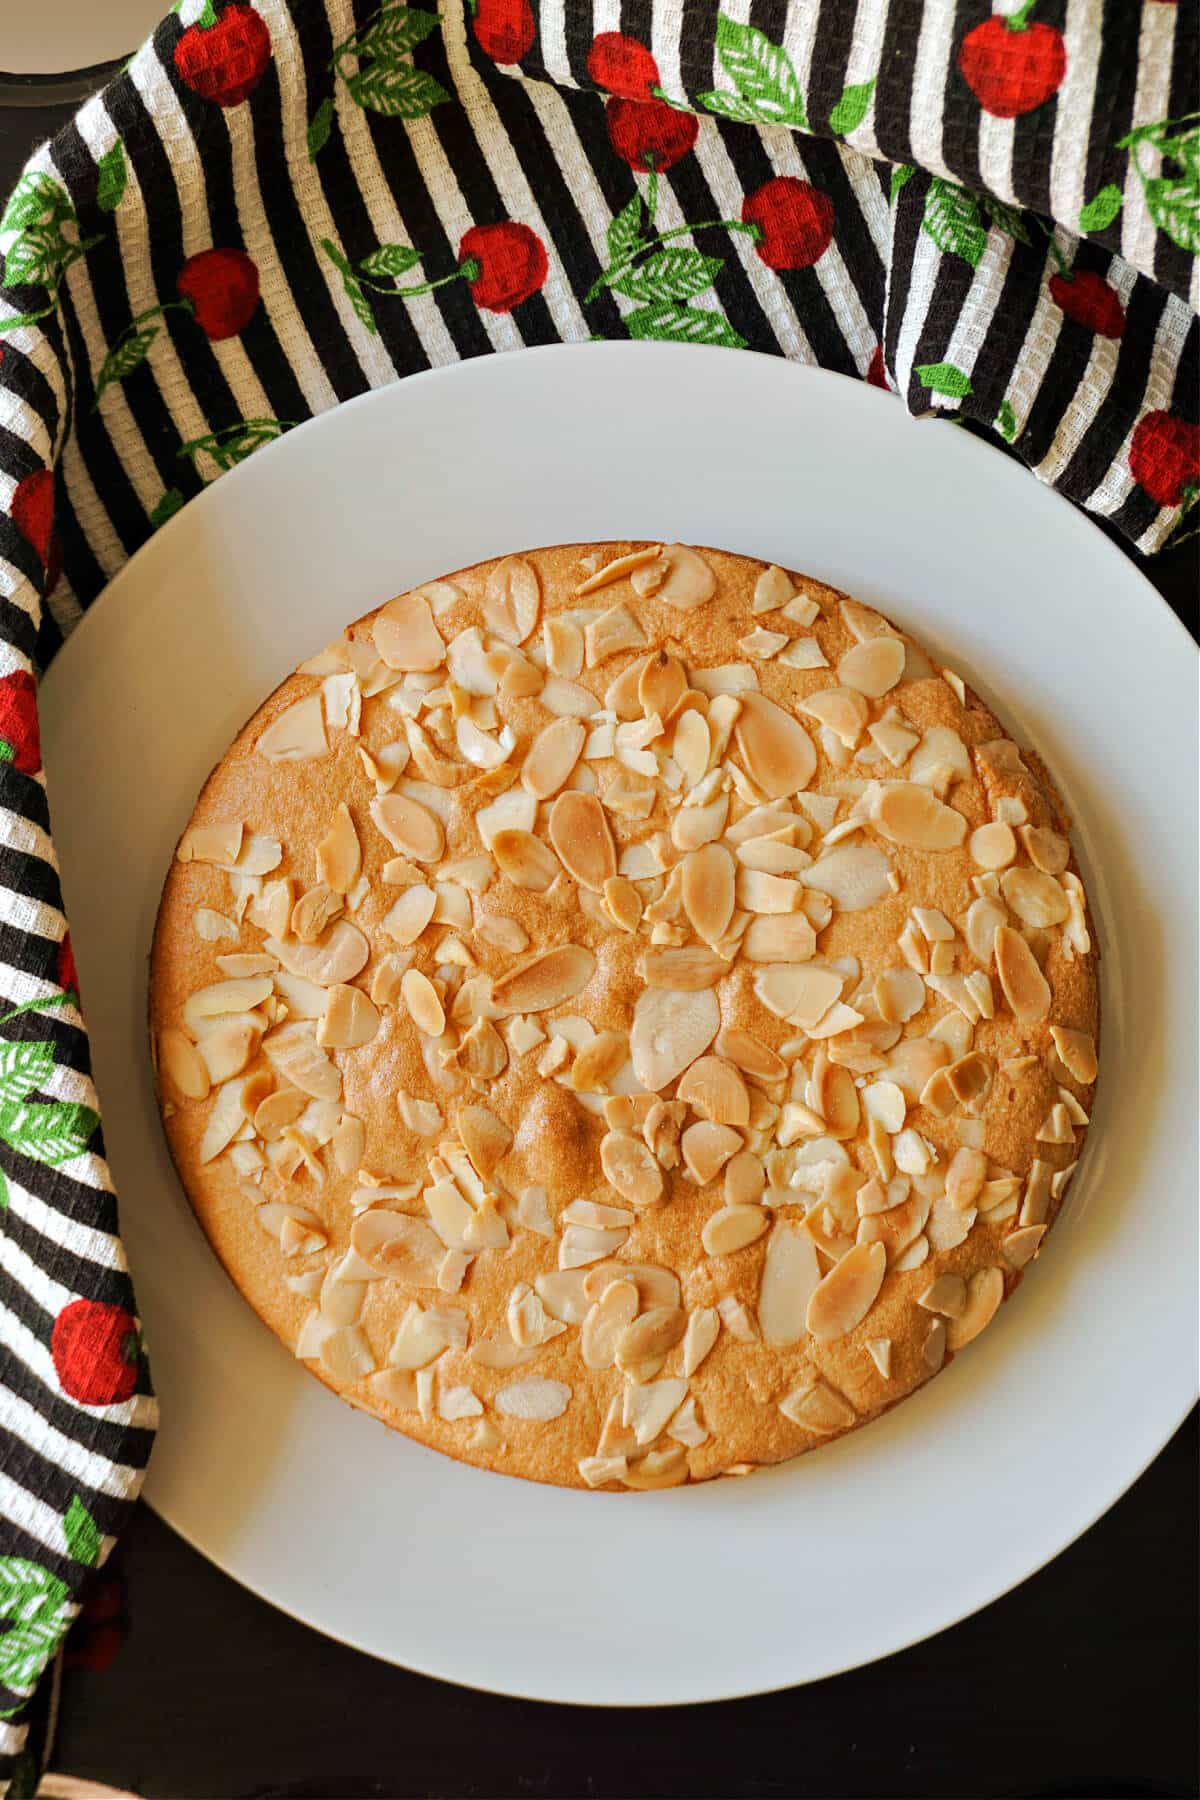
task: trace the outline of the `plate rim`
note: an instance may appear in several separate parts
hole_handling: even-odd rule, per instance
[[[406,1653],[403,1660],[393,1652],[356,1642],[352,1636],[314,1617],[302,1606],[276,1598],[265,1586],[230,1566],[230,1558],[204,1547],[195,1536],[156,1504],[152,1471],[147,1484],[146,1502],[193,1548],[238,1583],[289,1616],[331,1638],[365,1654],[472,1690],[560,1705],[655,1707],[663,1705],[701,1705],[758,1693],[776,1692],[861,1667],[927,1640],[999,1599],[1038,1572],[1094,1525],[1122,1498],[1172,1439],[1194,1404],[1194,1394],[1187,1396],[1165,1435],[1148,1451],[1116,1491],[1103,1498],[1097,1507],[1084,1506],[1081,1522],[1073,1516],[1064,1534],[1054,1533],[1054,1545],[1022,1572],[995,1588],[990,1577],[981,1584],[988,1590],[981,1599],[973,1594],[938,1623],[911,1633],[901,1625],[895,1634],[880,1633],[887,1647],[826,1667],[822,1673],[768,1682],[754,1680],[751,1685],[727,1685],[718,1691],[663,1698],[628,1697],[621,1699],[601,1699],[543,1693],[510,1680],[503,1685],[468,1677]],[[111,614],[111,602],[120,604],[125,585],[136,585],[145,563],[172,550],[186,523],[192,529],[202,516],[199,508],[216,506],[207,489],[143,544],[108,584],[70,634],[70,640],[83,639],[82,655],[86,648],[90,617]],[[239,485],[232,493],[239,495],[255,480],[266,481],[283,454],[283,446],[295,439],[307,448],[315,440],[315,431],[304,435],[307,427],[330,422],[333,414],[356,408],[397,406],[395,389],[403,391],[411,377],[383,388],[369,390],[283,434],[230,473],[238,477]],[[1101,555],[1116,557],[1125,579],[1134,574],[1142,593],[1152,595],[1194,654],[1197,650],[1184,626],[1135,562],[1110,540],[1094,521],[1056,491],[1040,483],[1048,499],[1085,524],[1105,547]],[[581,361],[585,349],[596,362],[603,351],[608,360],[659,360],[664,346],[608,342],[602,344],[541,346],[524,353],[543,360],[552,354],[556,359]],[[786,364],[787,374],[781,372],[779,358],[751,351],[757,363],[770,363],[780,379],[826,384],[852,381],[861,394],[863,385],[851,377],[801,364]],[[474,379],[471,364],[457,363],[422,372],[418,379],[429,383]],[[960,434],[960,454],[988,459],[998,456],[1001,462],[1015,461],[996,446],[974,437],[975,450],[961,452],[961,437],[973,434]],[[712,349],[670,345],[672,356],[678,360],[685,349],[691,358],[705,355],[704,369],[712,369]],[[745,367],[747,351],[726,351],[723,359],[726,364],[736,355],[738,367]],[[66,643],[53,660],[47,679],[52,679],[67,647]],[[494,371],[495,359],[479,359],[480,371]],[[225,477],[210,486],[225,490]],[[221,503],[222,508],[230,503],[229,493]],[[898,404],[894,395],[885,397]],[[1152,1435],[1159,1440],[1158,1427]]]

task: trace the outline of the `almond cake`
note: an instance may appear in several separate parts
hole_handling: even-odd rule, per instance
[[[241,732],[204,787],[166,880],[151,959],[150,1021],[165,1132],[185,1190],[224,1267],[263,1320],[330,1389],[423,1443],[480,1466],[566,1486],[644,1490],[752,1470],[825,1444],[914,1392],[976,1337],[1015,1288],[1059,1211],[1086,1132],[1097,1070],[1097,954],[1062,807],[1035,753],[1019,749],[978,696],[878,612],[808,577],[713,549],[612,543],[544,549],[481,564],[389,601],[289,677]]]

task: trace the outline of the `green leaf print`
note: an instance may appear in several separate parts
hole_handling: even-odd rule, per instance
[[[718,60],[736,89],[736,98],[717,91],[698,94],[698,104],[727,117],[762,124],[784,124],[807,131],[807,116],[799,83],[788,54],[753,26],[743,24],[719,13],[715,46]]]
[[[90,1566],[98,1564],[102,1543],[102,1536],[94,1520],[76,1493],[72,1499],[63,1520],[64,1533],[72,1556],[77,1560]]]
[[[179,448],[177,455],[195,460],[200,454],[212,459],[219,471],[227,471],[293,426],[295,422],[270,418],[244,420],[186,443]]]
[[[617,292],[635,301],[685,301],[698,295],[710,287],[723,266],[722,259],[703,255],[696,250],[670,249],[656,252],[635,268],[627,267],[608,283]]]
[[[916,366],[915,373],[920,383],[935,393],[946,397],[963,398],[974,392],[969,376],[955,365],[945,362]]]
[[[1156,226],[1178,246],[1194,254],[1200,253],[1200,123],[1192,123],[1200,114],[1174,121],[1166,120],[1134,130],[1119,142],[1118,147],[1130,147],[1146,205]]]
[[[0,1683],[19,1693],[29,1693],[60,1642],[69,1621],[69,1597],[67,1587],[43,1565],[24,1558],[1,1557],[0,1562],[0,1627],[7,1627],[0,1635]]]
[[[143,363],[150,347],[157,337],[159,328],[155,326],[148,326],[125,335],[108,353],[97,376],[94,399],[97,404],[105,391],[113,382],[123,380]]]
[[[359,106],[386,116],[412,119],[424,116],[451,96],[433,76],[408,64],[390,65],[378,62],[346,79],[347,90]]]
[[[844,135],[853,131],[861,124],[867,113],[876,82],[872,79],[865,82],[847,86],[830,114],[828,123],[830,130],[839,135]]]
[[[127,184],[127,171],[124,148],[119,139],[98,161],[97,203],[101,211],[114,212],[123,197]]]
[[[889,204],[894,204],[900,192],[916,172],[914,166],[906,164],[900,164],[893,167],[890,180],[889,193]]]
[[[1123,205],[1123,191],[1116,183],[1110,183],[1099,190],[1092,200],[1083,206],[1079,214],[1078,227],[1081,232],[1092,233],[1103,231],[1115,220]]]
[[[53,1043],[0,1041],[0,1102],[20,1102],[30,1093],[44,1086],[54,1069],[54,1048]]]
[[[983,206],[991,222],[995,227],[1023,244],[1029,245],[1033,242],[1023,214],[1016,208],[986,195],[983,199]]]
[[[389,62],[410,52],[437,29],[439,22],[437,14],[400,5],[385,8],[374,22],[350,46],[358,57],[374,57],[381,62]]]
[[[327,142],[330,134],[334,115],[334,105],[331,98],[326,97],[320,104],[307,130],[307,152],[310,161],[314,161]]]
[[[995,427],[1006,442],[1013,442],[1017,433],[1017,423],[1014,410],[1010,402],[1006,399],[1001,404],[995,420]]]
[[[371,335],[378,335],[378,327],[371,303],[349,262],[329,239],[321,239],[321,248],[340,273],[344,290],[359,321]]]
[[[150,523],[157,529],[163,525],[183,507],[184,501],[182,493],[176,487],[164,492],[149,514]]]
[[[56,1167],[82,1154],[100,1123],[98,1115],[91,1109],[81,1104],[56,1102],[37,1104],[0,1102],[0,1136],[17,1152],[51,1167]]]
[[[27,228],[6,253],[4,271],[5,284],[9,286],[32,285],[50,288],[55,286],[68,260],[72,260],[71,247],[56,228],[38,225]]]
[[[987,232],[982,222],[979,200],[974,194],[955,184],[934,176],[927,192],[921,228],[944,253],[957,255],[974,267],[978,266],[987,242]]]
[[[631,201],[611,220],[607,234],[607,246],[610,262],[615,263],[628,261],[636,251],[641,240],[642,222],[642,202],[640,194],[635,194]]]
[[[720,313],[669,303],[661,303],[640,308],[629,314],[624,320],[629,336],[634,339],[706,344],[738,348],[745,347],[745,341]]]
[[[23,231],[38,227],[50,227],[75,219],[74,207],[65,189],[53,177],[36,170],[22,177],[8,202],[0,222],[0,234],[15,230]]]
[[[399,277],[421,263],[421,253],[411,246],[399,244],[383,244],[361,260],[358,266],[361,273],[379,277]]]

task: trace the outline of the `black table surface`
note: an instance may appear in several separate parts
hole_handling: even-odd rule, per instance
[[[106,1572],[108,1621],[79,1639],[63,1682],[55,1764],[61,1771],[166,1800],[238,1800],[244,1796],[548,1796],[830,1797],[1191,1796],[1198,1792],[1198,1432],[1195,1412],[1142,1477],[1099,1523],[1042,1571],[974,1617],[899,1655],[823,1682],[745,1701],[649,1711],[592,1710],[499,1699],[399,1670],[325,1638],[256,1598],[203,1559],[142,1505]],[[11,187],[30,148],[59,127],[94,84],[65,80],[53,90],[0,79],[0,194]],[[1195,637],[1200,586],[1195,541],[1145,561],[1123,546]],[[119,1648],[101,1674],[85,1665],[103,1661],[123,1629]]]

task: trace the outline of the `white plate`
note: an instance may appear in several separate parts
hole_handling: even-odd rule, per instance
[[[1111,1505],[1159,1450],[1193,1401],[1195,1371],[1194,657],[1184,632],[1129,562],[1069,506],[966,432],[908,421],[899,403],[862,384],[743,353],[643,345],[592,345],[481,359],[371,394],[288,435],[195,501],[136,556],[66,645],[43,687],[42,730],[53,812],[114,1174],[165,1422],[146,1490],[161,1515],[216,1563],[280,1607],[354,1646],[428,1673],[511,1694],[591,1704],[667,1703],[733,1696],[815,1679],[897,1650],[980,1607],[1044,1564]],[[622,1497],[558,1491],[481,1473],[424,1450],[334,1400],[261,1326],[210,1255],[165,1157],[143,1036],[145,963],[160,885],[174,843],[210,766],[273,685],[355,616],[410,584],[516,547],[620,535],[706,541],[812,572],[886,607],[974,682],[1043,751],[1073,810],[1104,954],[1104,1062],[1096,1120],[1066,1219],[1014,1303],[944,1377],[868,1429],[782,1469],[668,1493]]]

